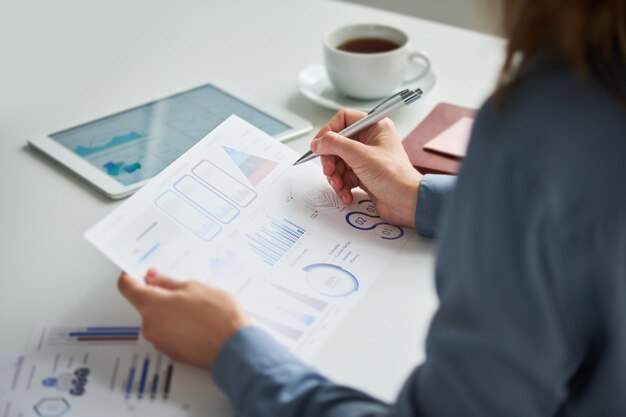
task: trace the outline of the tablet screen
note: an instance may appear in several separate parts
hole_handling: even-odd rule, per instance
[[[290,129],[291,127],[268,115],[212,85],[206,85],[182,93],[54,134],[49,136],[122,184],[129,185],[153,177],[231,115],[235,114],[271,135],[279,134]]]

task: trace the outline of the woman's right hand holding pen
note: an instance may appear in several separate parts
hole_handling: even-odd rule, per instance
[[[356,110],[344,109],[336,114],[318,133],[311,143],[311,150],[320,156],[324,174],[332,187],[346,205],[353,202],[352,188],[360,187],[368,194],[382,219],[394,225],[414,227],[418,191],[422,176],[411,164],[398,136],[395,126],[390,119],[384,119],[371,127],[357,134],[351,140],[336,133],[364,117],[365,113]]]

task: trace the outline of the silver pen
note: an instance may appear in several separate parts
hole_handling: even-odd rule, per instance
[[[385,118],[389,116],[398,110],[407,106],[420,99],[423,93],[418,87],[415,91],[406,89],[395,94],[385,100],[372,109],[366,116],[339,132],[338,134],[349,138],[359,132],[370,127]],[[293,164],[294,166],[311,160],[319,156],[312,151],[308,151]]]

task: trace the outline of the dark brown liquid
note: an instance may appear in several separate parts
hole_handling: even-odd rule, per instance
[[[396,43],[387,39],[368,37],[362,37],[348,40],[338,45],[337,49],[348,52],[359,53],[378,53],[390,51],[401,47]]]

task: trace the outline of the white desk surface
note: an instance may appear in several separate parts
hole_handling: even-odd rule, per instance
[[[298,93],[296,74],[309,63],[322,62],[321,35],[326,31],[346,23],[375,22],[399,26],[409,33],[414,46],[430,54],[438,80],[435,90],[415,105],[393,117],[403,138],[437,103],[444,101],[477,108],[493,88],[503,55],[503,39],[422,20],[339,2],[316,0],[217,1],[115,0],[88,2],[76,0],[0,2],[0,193],[0,351],[24,348],[34,324],[42,321],[135,323],[139,317],[116,291],[117,269],[81,237],[84,231],[120,203],[106,199],[60,166],[26,147],[26,139],[38,133],[49,133],[218,78],[229,80],[268,102],[285,107],[311,121],[317,130],[335,112],[316,106]],[[424,337],[437,302],[433,286],[433,242],[415,236],[314,358],[314,364],[331,378],[363,389],[388,401],[393,399],[407,374],[424,358]],[[298,152],[307,151],[310,135],[288,143]]]

